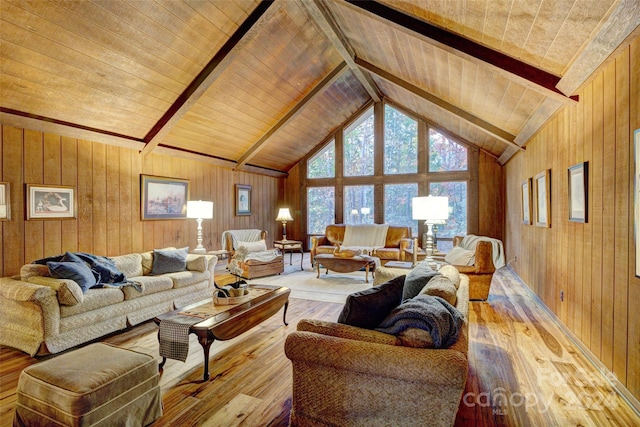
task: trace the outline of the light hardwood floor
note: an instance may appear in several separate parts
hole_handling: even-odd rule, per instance
[[[501,272],[493,282],[489,302],[471,302],[470,312],[469,376],[456,421],[456,426],[625,426],[640,425],[640,418],[614,390],[603,375],[589,362],[540,306],[538,302],[512,274]],[[283,326],[281,312],[241,336],[227,342],[215,342],[211,348],[211,380],[202,383],[202,351],[192,335],[190,346],[191,350],[186,363],[168,360],[161,375],[164,409],[164,416],[152,426],[287,426],[291,404],[291,367],[283,352],[284,339],[302,317],[335,320],[341,311],[342,305],[292,298],[287,315],[289,326]],[[15,402],[15,391],[19,374],[25,367],[38,361],[20,352],[0,346],[0,427],[11,425]],[[107,337],[103,341],[158,356],[157,328],[151,321],[123,332]]]

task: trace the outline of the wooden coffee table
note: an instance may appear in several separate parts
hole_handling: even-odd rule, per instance
[[[336,257],[331,254],[321,254],[315,256],[314,260],[317,270],[317,278],[319,278],[321,265],[326,269],[326,273],[327,275],[329,270],[342,273],[346,273],[358,271],[364,268],[365,270],[365,282],[368,283],[368,274],[370,270],[374,278],[376,265],[375,259],[370,257],[364,258],[359,256],[348,258]]]
[[[162,320],[187,312],[205,316],[211,316],[191,326],[188,332],[196,335],[204,353],[204,372],[203,377],[205,381],[209,379],[209,352],[211,344],[216,340],[229,340],[247,331],[272,316],[284,306],[283,321],[287,326],[286,318],[290,289],[283,287],[267,285],[249,285],[251,299],[245,303],[234,305],[215,305],[212,298],[198,302],[176,310],[160,315],[153,319],[158,326]],[[164,356],[159,366],[160,370],[165,365],[166,359]]]

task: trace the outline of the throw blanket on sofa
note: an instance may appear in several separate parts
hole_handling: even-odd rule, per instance
[[[371,252],[377,249],[385,247],[386,237],[389,225],[385,224],[365,224],[361,225],[346,225],[344,239],[341,247],[358,250],[366,250]]]
[[[475,251],[476,246],[479,241],[489,241],[492,245],[493,255],[493,259],[494,267],[498,269],[505,265],[505,259],[504,254],[503,245],[501,241],[497,239],[487,237],[472,235],[468,235],[463,238],[459,246],[468,250]]]
[[[407,300],[391,311],[389,315],[374,329],[388,334],[397,335],[409,328],[419,328],[429,332],[436,348],[446,348],[454,344],[457,340],[463,324],[463,316],[461,312],[440,297],[425,295],[419,295],[411,299]]]

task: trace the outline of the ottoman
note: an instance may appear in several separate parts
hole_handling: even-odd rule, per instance
[[[41,426],[45,425],[66,426],[143,426],[151,423],[162,415],[162,403],[157,362],[152,356],[102,343],[95,343],[30,366],[23,370],[20,375],[17,390],[17,402],[13,426]]]

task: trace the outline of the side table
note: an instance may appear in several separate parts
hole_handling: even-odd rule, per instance
[[[290,253],[290,265],[292,265],[292,257],[293,251],[299,251],[301,254],[301,270],[303,270],[303,260],[304,256],[303,247],[303,242],[295,240],[279,240],[274,242],[274,247],[281,250],[284,256],[288,250]]]
[[[222,249],[224,250],[218,250],[208,251],[207,254],[212,255],[216,255],[218,259],[218,261],[223,260],[227,260],[228,263],[228,258],[230,253],[229,251]]]

